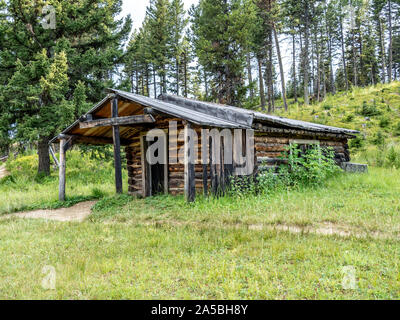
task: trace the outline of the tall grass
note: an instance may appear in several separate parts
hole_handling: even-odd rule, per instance
[[[289,112],[287,113],[282,110],[278,110],[278,114],[287,117],[329,125],[353,129],[360,131],[366,146],[375,145],[374,141],[379,132],[383,137],[386,144],[394,143],[398,145],[400,134],[400,82],[397,81],[390,84],[381,84],[364,88],[357,87],[353,88],[348,92],[339,92],[335,95],[329,95],[321,102],[308,106],[292,103],[289,106]],[[356,149],[352,149],[353,153],[359,151]]]
[[[113,162],[105,160],[94,160],[89,155],[76,150],[72,150],[67,153],[66,183],[66,193],[67,199],[66,203],[62,203],[58,202],[58,170],[53,166],[51,174],[49,177],[38,176],[36,172],[38,163],[37,156],[34,154],[21,156],[16,159],[11,159],[7,162],[6,166],[10,174],[7,178],[0,180],[0,214],[13,212],[21,210],[44,208],[56,208],[62,206],[68,206],[83,200],[97,198],[113,194],[115,191]],[[124,172],[125,191],[127,187],[127,175],[125,171]]]

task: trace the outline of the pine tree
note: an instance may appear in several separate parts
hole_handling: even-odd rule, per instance
[[[167,45],[170,43],[170,16],[169,18],[170,11],[169,0],[151,0],[146,12],[147,18],[145,31],[148,31],[148,37],[151,60],[151,63],[153,67],[153,80],[156,72],[160,80],[160,91],[166,94],[168,85],[167,80],[167,68],[169,63],[170,53]],[[149,62],[147,59],[146,63]],[[146,77],[148,79],[147,74]]]
[[[184,48],[184,31],[187,25],[188,21],[185,16],[186,12],[184,8],[182,0],[172,0],[169,10],[170,12],[170,16],[169,29],[170,31],[168,47],[169,47],[169,54],[171,61],[171,65],[169,74],[169,78],[173,79],[172,84],[172,92],[178,95],[180,94],[181,71],[185,72],[185,70],[180,70],[182,69],[181,64],[184,63],[183,67],[187,66],[187,61],[183,61],[180,59],[188,59],[188,54],[187,49],[189,48]]]
[[[73,105],[72,101],[80,101],[85,95],[90,102],[98,101],[106,87],[112,85],[112,74],[123,57],[122,45],[130,31],[131,25],[130,16],[125,21],[114,19],[121,10],[122,0],[112,0],[105,2],[101,0],[82,0],[70,2],[58,0],[49,1],[39,0],[9,0],[6,7],[5,34],[0,61],[0,68],[10,68],[12,75],[6,85],[0,89],[0,101],[4,102],[7,113],[13,116],[8,122],[16,139],[23,142],[36,142],[38,146],[39,164],[38,172],[48,174],[50,163],[48,149],[49,140],[77,115],[85,105],[82,101],[79,106]],[[42,11],[46,5],[52,5],[55,11],[55,29],[44,28]]]
[[[199,4],[192,12],[192,24],[193,40],[196,53],[200,63],[206,72],[211,75],[213,87],[213,97],[222,103],[226,103],[232,105],[240,105],[243,100],[246,93],[244,89],[244,72],[246,60],[246,48],[248,47],[249,33],[249,25],[252,20],[252,12],[251,3],[247,1],[235,0],[201,0]]]

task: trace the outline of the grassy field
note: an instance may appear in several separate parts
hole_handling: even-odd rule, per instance
[[[324,187],[316,188],[302,188],[298,190],[289,190],[285,192],[278,192],[269,196],[262,195],[258,196],[228,197],[217,199],[209,199],[200,197],[194,204],[187,204],[183,198],[176,198],[169,196],[150,198],[143,200],[125,196],[104,199],[97,203],[94,209],[95,213],[91,218],[93,222],[102,221],[128,223],[162,222],[177,224],[199,224],[223,227],[228,226],[277,225],[282,224],[298,226],[317,226],[322,223],[330,223],[344,226],[355,231],[364,231],[369,233],[378,232],[395,238],[400,236],[400,171],[377,168],[371,168],[369,175],[360,175],[342,174],[328,181]]]
[[[205,298],[228,299],[400,299],[400,201],[398,196],[400,189],[400,171],[395,169],[371,168],[369,175],[340,174],[319,188],[304,188],[262,196],[230,197],[215,199],[200,198],[193,204],[186,204],[183,198],[165,196],[140,200],[125,195],[113,196],[112,170],[107,168],[100,178],[91,163],[96,161],[85,159],[90,164],[80,168],[79,176],[73,178],[78,171],[74,166],[80,164],[78,152],[72,152],[69,163],[70,174],[67,181],[73,180],[77,187],[68,189],[69,199],[101,198],[94,208],[93,216],[83,224],[14,219],[0,220],[0,298],[7,299],[25,298],[30,299],[141,299],[145,298],[174,299]],[[12,178],[2,182],[0,188],[2,212],[8,212],[9,208],[4,203],[9,197],[22,208],[58,206],[56,198],[57,183],[55,176],[42,185],[43,181],[26,180],[26,190],[19,190],[22,177],[18,175],[19,166],[10,165]],[[328,222],[351,230],[354,236],[347,237],[277,232],[264,227],[286,224],[296,226],[315,226]],[[41,285],[46,273],[42,273],[44,266],[52,266],[56,272],[56,290],[45,290]],[[344,268],[349,266],[355,269],[356,288],[345,290],[342,285]],[[357,238],[359,232],[382,235],[385,239]],[[42,196],[42,191],[50,197],[37,198],[36,192]],[[262,228],[251,228],[254,224]]]
[[[0,299],[294,299],[400,299],[400,152],[397,133],[400,103],[400,83],[389,85],[355,90],[351,93],[329,97],[325,102],[299,110],[296,105],[291,105],[290,117],[358,129],[363,132],[362,144],[351,146],[355,160],[371,164],[369,173],[361,175],[341,173],[317,187],[303,187],[280,190],[263,195],[243,195],[229,196],[218,199],[198,197],[195,203],[187,204],[182,197],[163,196],[144,199],[136,199],[126,195],[114,196],[113,165],[109,160],[95,160],[75,150],[68,153],[67,166],[67,203],[58,202],[58,180],[56,171],[46,178],[36,176],[36,155],[23,156],[6,164],[10,175],[0,181]],[[37,220],[1,219],[1,215],[22,210],[68,206],[88,199],[98,199],[91,217],[83,223],[65,223]],[[48,273],[46,266],[54,268],[56,275],[55,289],[44,289],[41,283]],[[350,267],[355,272],[355,286],[349,290],[344,287],[345,269]],[[324,235],[307,231],[328,227],[340,231],[346,230],[346,235]],[[363,113],[365,101],[370,111],[379,110],[367,120]],[[297,229],[299,233],[277,231],[283,226]],[[383,142],[374,141],[379,132],[383,134]],[[124,170],[124,190],[127,190],[127,176]]]
[[[400,298],[399,253],[398,242],[390,240],[375,241],[278,233],[267,231],[252,231],[242,228],[231,230],[217,227],[195,226],[176,227],[166,226],[153,227],[119,223],[96,223],[68,224],[22,220],[0,221],[1,252],[0,267],[0,299],[26,298],[61,299],[212,299],[385,299],[396,299]],[[46,274],[42,274],[43,266],[53,266],[56,272],[56,290],[44,290],[41,283]],[[357,283],[354,289],[346,290],[342,287],[343,267],[354,266]]]
[[[366,140],[372,144],[374,138],[379,131],[390,141],[399,142],[400,130],[400,82],[396,81],[389,84],[381,84],[364,88],[354,88],[348,92],[340,92],[335,95],[329,95],[321,102],[307,106],[290,101],[289,109],[288,113],[281,109],[277,114],[287,117],[329,125],[358,130],[365,136]]]
[[[101,198],[108,195],[113,195],[115,188],[113,177],[114,171],[112,162],[105,160],[94,160],[78,151],[72,151],[67,153],[67,166],[66,170],[67,180],[66,189],[67,203],[58,203],[58,170],[53,169],[50,177],[39,177],[36,175],[37,165],[37,155],[35,154],[20,157],[16,159],[11,159],[6,165],[7,169],[12,175],[0,180],[0,214],[9,213],[24,210],[56,208],[63,206],[69,206],[81,201]],[[123,176],[125,191],[127,187],[127,174],[124,169]]]
[[[370,165],[382,167],[400,167],[400,82],[396,81],[389,84],[381,84],[374,86],[363,88],[354,88],[348,92],[340,92],[335,95],[329,95],[322,102],[307,106],[301,105],[301,100],[298,104],[291,100],[288,114],[281,108],[277,113],[282,116],[297,119],[328,125],[353,129],[360,131],[361,133],[358,139],[349,142],[353,153],[361,161]],[[277,105],[283,104],[278,101]]]

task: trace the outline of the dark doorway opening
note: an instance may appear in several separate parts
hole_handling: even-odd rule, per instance
[[[149,146],[154,143],[158,141],[159,137],[154,137],[154,141],[147,141],[145,136],[143,136],[142,139],[144,158],[144,163],[145,181],[144,185],[145,191],[145,196],[154,196],[168,192],[168,171],[167,156],[162,154],[162,158],[164,159],[163,163],[150,164],[147,160],[146,156]],[[166,141],[162,141],[165,145],[164,150],[168,150],[166,147]],[[158,158],[158,149],[154,155]]]

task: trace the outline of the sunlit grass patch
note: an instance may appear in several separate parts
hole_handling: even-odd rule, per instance
[[[22,210],[58,208],[63,206],[67,207],[81,201],[100,198],[114,194],[115,189],[114,180],[114,171],[112,162],[104,160],[93,160],[86,154],[74,150],[67,153],[66,189],[67,202],[63,203],[58,202],[58,173],[57,169],[52,169],[51,177],[38,177],[36,173],[37,167],[37,155],[22,156],[16,159],[11,159],[7,164],[7,169],[10,173],[10,176],[0,181],[0,214],[13,212]],[[123,178],[125,190],[127,189],[127,175],[125,169]]]

